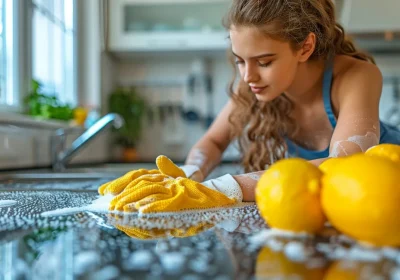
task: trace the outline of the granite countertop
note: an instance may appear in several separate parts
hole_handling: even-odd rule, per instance
[[[0,279],[219,279],[381,279],[400,279],[400,250],[393,248],[378,248],[364,247],[329,227],[318,237],[291,234],[269,229],[253,204],[209,211],[163,216],[140,217],[136,214],[122,215],[89,211],[43,216],[44,212],[61,208],[79,207],[90,204],[97,196],[97,187],[103,182],[99,180],[65,185],[59,183],[42,185],[4,183],[0,184]]]

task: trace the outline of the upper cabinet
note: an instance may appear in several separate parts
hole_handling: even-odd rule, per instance
[[[113,0],[108,2],[109,6],[107,21],[104,25],[108,26],[107,32],[108,50],[115,52],[148,52],[171,51],[207,51],[224,50],[229,46],[228,33],[222,26],[222,20],[232,0]],[[400,0],[335,0],[338,21],[344,26],[347,33],[356,34],[387,32],[400,32]]]
[[[223,50],[227,48],[229,42],[227,38],[228,34],[224,29],[222,25],[222,19],[228,9],[231,0],[111,0],[109,6],[109,28],[108,45],[110,51],[119,52],[179,51],[196,51]]]
[[[365,33],[388,32],[395,32],[400,31],[400,0],[335,0],[338,14],[338,19],[348,33]]]

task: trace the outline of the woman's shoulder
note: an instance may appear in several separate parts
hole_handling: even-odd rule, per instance
[[[333,73],[333,77],[337,82],[337,80],[344,81],[350,81],[355,78],[360,79],[368,79],[366,80],[375,79],[380,80],[382,77],[381,70],[380,72],[379,67],[372,63],[371,62],[359,59],[346,55],[336,55],[334,60]]]
[[[382,74],[379,68],[375,65],[373,63],[345,55],[336,55],[334,59],[333,77],[331,97],[334,107],[339,108],[340,106],[340,102],[344,97],[348,98],[352,94],[364,94],[359,89],[367,87],[370,85],[376,88],[382,87]],[[373,93],[380,97],[381,89]]]

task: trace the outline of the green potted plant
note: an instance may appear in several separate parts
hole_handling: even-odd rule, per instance
[[[117,113],[121,115],[124,118],[125,122],[124,126],[117,130],[115,130],[116,138],[115,136],[116,144],[121,146],[123,149],[123,159],[126,161],[133,161],[137,159],[136,151],[136,147],[141,135],[142,129],[142,122],[145,111],[145,107],[146,105],[144,99],[137,94],[134,88],[124,88],[120,87],[112,92],[109,97],[109,108],[110,112]]]
[[[42,84],[35,80],[31,80],[31,92],[25,97],[24,101],[25,109],[27,114],[38,118],[47,119],[53,119],[67,121],[73,119],[73,114],[74,108],[73,108],[67,104],[62,104],[58,98],[54,95],[48,95],[43,93]]]

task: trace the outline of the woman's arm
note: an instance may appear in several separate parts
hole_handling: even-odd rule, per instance
[[[382,88],[382,75],[377,66],[363,61],[359,61],[343,73],[336,83],[337,90],[338,110],[338,121],[331,140],[330,147],[330,157],[337,157],[344,156],[360,152],[364,152],[369,148],[375,145],[379,144],[380,134],[379,109],[379,104]]]
[[[265,171],[266,170],[262,171],[261,171],[249,173],[245,174],[235,175],[233,177],[239,185],[242,191],[243,197],[243,201],[246,202],[250,202],[255,201],[255,190],[257,183],[261,176]]]
[[[206,133],[191,149],[185,162],[185,164],[198,166],[204,178],[206,178],[213,168],[219,164],[223,153],[231,142],[229,116],[234,108],[234,103],[230,99]]]
[[[236,175],[233,176],[234,178],[240,186],[241,189],[243,194],[243,201],[248,202],[255,201],[255,190],[257,183],[261,176],[265,171],[264,169],[264,171],[260,171],[251,173]],[[319,158],[321,159],[317,159],[309,161],[311,163],[315,165],[315,166],[319,166],[322,162],[330,158]]]

